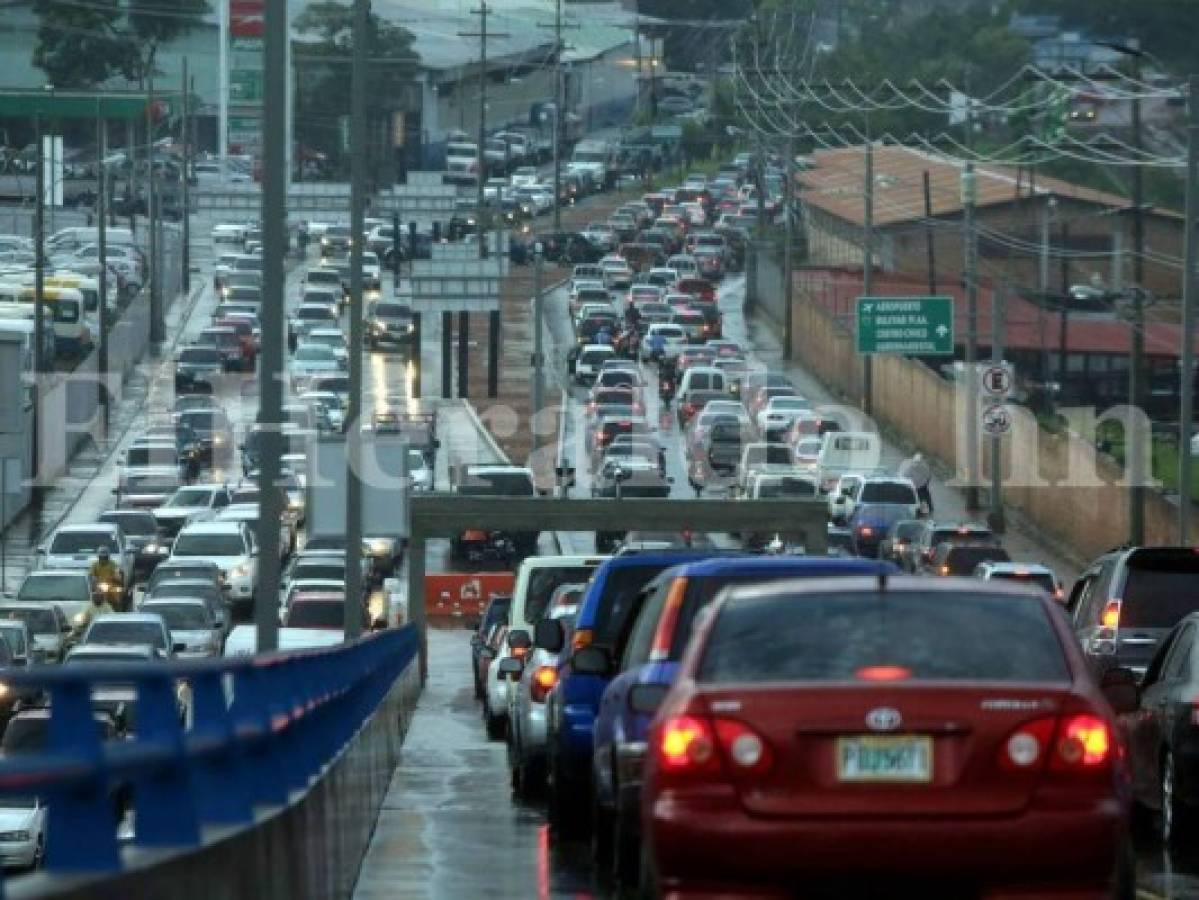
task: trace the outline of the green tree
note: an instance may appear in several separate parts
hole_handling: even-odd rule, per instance
[[[209,7],[206,0],[90,0],[86,4],[73,0],[35,0],[34,11],[39,20],[37,41],[32,54],[33,64],[45,73],[50,83],[63,88],[90,88],[118,77],[141,83],[153,72],[158,48],[198,26]]]
[[[328,0],[318,0],[306,6],[295,21],[295,61],[298,88],[296,96],[296,139],[302,146],[320,151],[333,160],[344,163],[343,118],[347,115],[351,70],[353,11],[351,6]],[[414,35],[405,28],[391,23],[371,12],[368,19],[367,54],[367,116],[373,134],[383,134],[392,112],[403,108],[404,97],[412,88],[418,57],[413,48]]]

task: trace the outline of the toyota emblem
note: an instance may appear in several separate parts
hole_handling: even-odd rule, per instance
[[[879,707],[868,712],[865,719],[867,727],[875,731],[893,731],[901,725],[902,717],[897,709],[886,707]]]

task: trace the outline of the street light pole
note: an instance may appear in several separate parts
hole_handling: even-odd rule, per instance
[[[1143,438],[1140,425],[1144,390],[1144,255],[1145,245],[1144,222],[1144,189],[1143,166],[1137,165],[1132,168],[1132,182],[1133,274],[1130,360],[1129,365],[1129,405],[1133,411],[1127,436],[1126,459],[1130,484],[1128,496],[1129,506],[1129,542],[1136,546],[1144,542],[1145,469],[1146,461],[1142,452]],[[1139,96],[1134,96],[1131,103],[1132,144],[1139,154],[1142,147],[1142,125],[1141,102]],[[1134,76],[1139,82],[1141,75],[1141,55],[1133,54]]]
[[[1180,545],[1188,545],[1192,501],[1192,458],[1190,450],[1194,411],[1195,325],[1197,279],[1196,268],[1199,261],[1199,237],[1196,230],[1199,218],[1199,76],[1191,75],[1188,82],[1188,105],[1184,267],[1183,284],[1183,307],[1181,359],[1181,400],[1179,446],[1179,509],[1178,532]]]

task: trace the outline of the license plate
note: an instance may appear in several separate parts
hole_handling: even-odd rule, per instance
[[[932,738],[927,736],[858,736],[838,738],[836,744],[838,781],[847,782],[889,782],[926,783],[932,779]]]

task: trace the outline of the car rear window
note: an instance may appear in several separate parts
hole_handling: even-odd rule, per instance
[[[951,549],[946,555],[943,566],[948,568],[949,572],[941,574],[964,575],[972,574],[974,570],[980,563],[988,561],[1009,561],[1010,557],[1002,548],[985,546],[981,547],[958,546]]]
[[[1070,675],[1064,653],[1044,608],[1036,598],[943,591],[852,592],[797,594],[781,591],[760,596],[735,598],[721,610],[708,639],[698,671],[698,680],[709,683],[755,683],[781,681],[834,682],[859,680],[863,669],[894,666],[914,681],[1068,682]]]
[[[294,604],[288,612],[287,627],[298,628],[337,629],[344,627],[345,604],[341,601],[308,601]]]
[[[906,484],[891,482],[868,483],[863,486],[861,500],[864,503],[914,504],[917,500],[913,488]]]
[[[569,568],[557,567],[536,568],[531,571],[525,599],[524,618],[529,622],[535,623],[542,618],[555,591],[562,585],[585,583],[589,581],[596,566],[578,566]]]
[[[595,643],[610,647],[614,646],[619,635],[623,633],[628,617],[634,610],[634,601],[643,588],[660,573],[679,561],[656,561],[613,568],[607,572],[596,609],[594,625]]]
[[[1043,573],[997,572],[993,572],[990,577],[991,580],[1011,581],[1019,584],[1037,587],[1050,594],[1054,594],[1056,590],[1056,585],[1051,575]]]
[[[1170,628],[1186,615],[1199,609],[1199,555],[1189,549],[1172,550],[1141,551],[1131,555],[1127,563],[1127,577],[1121,597],[1120,627],[1125,628]]]

